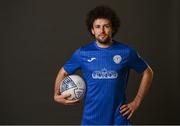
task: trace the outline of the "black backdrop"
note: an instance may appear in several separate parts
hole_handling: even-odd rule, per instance
[[[123,41],[140,52],[141,56],[150,64],[154,71],[154,78],[151,90],[138,110],[132,118],[133,124],[180,124],[179,116],[180,110],[179,108],[180,104],[179,66],[179,28],[180,4],[179,0],[122,0],[105,0],[101,1],[93,0],[89,1],[81,0],[23,0],[2,0],[0,3],[0,58],[0,124],[80,124],[82,109],[82,104],[74,106],[65,106],[57,104],[53,100],[54,81],[58,71],[63,64],[68,60],[75,49],[93,40],[87,31],[85,24],[85,19],[86,13],[97,5],[102,4],[108,5],[115,10],[122,21],[122,25],[115,39]],[[140,77],[132,71],[130,78],[127,91],[129,100],[132,100],[138,86]]]

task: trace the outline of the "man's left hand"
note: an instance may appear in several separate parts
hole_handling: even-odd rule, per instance
[[[127,116],[127,119],[130,119],[133,114],[137,109],[139,106],[139,104],[135,101],[133,101],[127,104],[122,105],[120,108],[120,113],[124,114],[123,115],[123,116]]]

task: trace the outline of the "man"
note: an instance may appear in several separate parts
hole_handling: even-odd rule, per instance
[[[71,58],[60,70],[57,76],[55,84],[55,91],[54,98],[56,102],[66,105],[72,105],[78,102],[65,99],[70,95],[62,96],[59,91],[60,82],[61,82],[63,78],[70,74],[74,74],[77,69],[81,69],[84,79],[86,83],[87,89],[84,99],[84,107],[82,121],[82,125],[96,125],[100,124],[107,125],[126,125],[131,124],[129,120],[132,115],[137,109],[140,105],[144,97],[147,93],[150,87],[153,76],[153,72],[149,65],[139,56],[135,50],[126,45],[111,39],[116,33],[120,24],[120,22],[114,11],[110,8],[105,6],[99,6],[92,10],[88,13],[86,22],[89,32],[95,37],[95,41],[81,47],[75,51]],[[137,94],[131,103],[127,103],[125,93],[126,88],[130,69],[134,69],[138,73],[142,73],[142,78]]]

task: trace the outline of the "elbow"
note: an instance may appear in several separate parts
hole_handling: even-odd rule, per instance
[[[154,72],[150,66],[149,65],[146,71],[146,74],[152,79],[153,79],[154,73]]]
[[[152,68],[150,68],[150,72],[152,77],[154,74],[154,70],[153,72]]]
[[[57,95],[54,95],[54,102],[55,102],[59,101],[57,99]]]

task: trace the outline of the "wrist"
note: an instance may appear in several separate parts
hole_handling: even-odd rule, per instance
[[[142,100],[140,98],[136,98],[132,101],[137,105],[135,106],[140,106]]]

